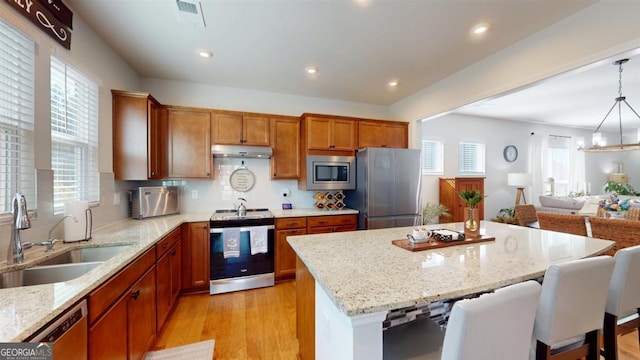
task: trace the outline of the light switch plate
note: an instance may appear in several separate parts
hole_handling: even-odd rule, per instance
[[[120,197],[120,193],[116,193],[118,192],[114,193],[113,202],[114,206],[116,206],[120,205],[121,201]]]
[[[198,199],[198,190],[192,190],[191,195],[193,200],[194,199]]]

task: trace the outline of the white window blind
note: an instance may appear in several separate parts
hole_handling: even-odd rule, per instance
[[[444,147],[443,142],[439,141],[431,140],[422,140],[422,147],[423,159],[422,174],[428,175],[431,174],[444,174]]]
[[[35,43],[30,39],[7,23],[0,19],[0,214],[10,213],[12,200],[16,192],[23,192],[30,210],[36,208],[33,135],[34,121],[34,75]]]
[[[462,142],[459,145],[459,170],[460,174],[469,175],[483,175],[485,172],[485,144],[480,143]]]
[[[98,151],[98,87],[97,83],[56,57],[51,57],[51,133],[52,139],[51,160],[54,173],[54,213],[61,213],[64,209],[64,202],[83,200],[94,202],[99,201],[99,176],[97,163]]]

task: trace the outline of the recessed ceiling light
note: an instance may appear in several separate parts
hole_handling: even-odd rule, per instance
[[[399,84],[398,80],[392,80],[388,82],[388,85],[391,87],[397,87]]]
[[[308,74],[313,75],[318,73],[319,71],[318,67],[313,66],[309,66],[305,68],[305,72]]]
[[[476,35],[480,35],[486,33],[490,28],[490,24],[486,23],[482,23],[474,26],[471,30],[472,33]]]
[[[204,58],[209,58],[213,56],[213,53],[209,51],[201,51],[199,52],[199,56],[200,56]]]

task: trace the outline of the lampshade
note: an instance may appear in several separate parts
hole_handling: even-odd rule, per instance
[[[532,183],[532,174],[528,173],[508,173],[508,185],[520,188],[526,187],[531,185]]]

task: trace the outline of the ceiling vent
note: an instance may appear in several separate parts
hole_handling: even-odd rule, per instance
[[[205,22],[203,17],[201,4],[199,1],[185,0],[176,0],[176,11],[178,18],[181,23],[195,26],[206,27]]]

